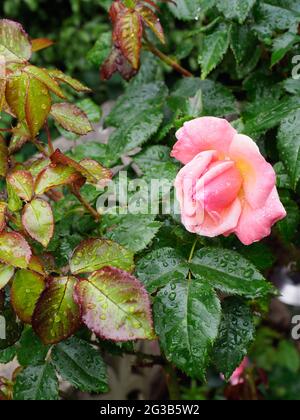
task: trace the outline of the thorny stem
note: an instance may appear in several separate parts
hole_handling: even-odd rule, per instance
[[[144,41],[149,51],[151,52],[158,57],[164,62],[168,65],[172,67],[173,69],[181,74],[185,77],[193,77],[193,74],[176,62],[175,60],[168,56],[158,49],[150,42],[146,36],[145,34],[144,36]]]
[[[92,215],[96,222],[99,222],[100,217],[101,217],[99,213],[84,199],[77,188],[73,186],[71,186],[71,191],[73,194],[80,202],[91,215]]]
[[[54,152],[54,147],[52,142],[51,135],[48,124],[48,122],[46,122],[45,125],[45,130],[47,135],[48,143],[49,150],[52,155]]]

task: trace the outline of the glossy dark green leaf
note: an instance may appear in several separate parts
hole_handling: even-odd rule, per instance
[[[206,78],[217,66],[222,60],[228,49],[230,40],[230,28],[226,27],[216,31],[212,34],[206,36],[203,43],[202,50],[199,57],[199,63],[201,64],[202,72],[202,79],[206,79]]]
[[[277,225],[276,229],[278,230],[279,234],[284,241],[284,242],[289,243],[296,237],[298,228],[300,224],[300,216],[299,207],[297,203],[287,194],[282,193],[281,200],[287,212],[286,218],[280,221]]]
[[[216,0],[178,0],[175,2],[170,2],[168,6],[176,18],[183,20],[198,20],[201,14],[201,12],[206,10],[214,6]]]
[[[21,366],[35,366],[44,363],[46,357],[50,348],[49,346],[45,346],[36,335],[33,331],[31,327],[27,327],[23,332],[20,340],[17,346],[17,359]]]
[[[220,12],[222,12],[227,19],[234,19],[238,20],[241,25],[246,19],[256,1],[257,0],[217,0],[216,5]]]

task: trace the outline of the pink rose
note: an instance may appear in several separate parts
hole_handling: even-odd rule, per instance
[[[204,117],[187,122],[176,134],[178,140],[173,149],[171,155],[186,165],[178,173],[175,183],[175,187],[181,210],[182,222],[188,231],[210,237],[235,233],[243,244],[248,245],[270,235],[273,224],[286,217],[286,212],[279,199],[276,187],[276,177],[273,168],[263,157],[254,141],[249,137],[239,134],[226,120],[212,117]]]

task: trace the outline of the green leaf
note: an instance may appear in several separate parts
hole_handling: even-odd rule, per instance
[[[112,44],[112,36],[111,32],[105,32],[100,34],[100,37],[96,42],[92,49],[88,52],[87,56],[87,60],[96,67],[100,68],[105,61],[109,55],[111,50]]]
[[[30,172],[25,170],[15,170],[15,171],[9,174],[7,178],[7,180],[14,190],[17,195],[22,199],[28,202],[29,201],[31,200],[34,192],[34,181],[32,176]]]
[[[7,265],[0,264],[0,290],[4,288],[8,283],[10,281],[14,274],[14,267]]]
[[[149,253],[138,261],[135,272],[137,277],[142,281],[149,293],[153,293],[159,288],[164,286],[176,276],[183,277],[187,276],[189,269],[187,262],[184,259],[177,251],[171,248],[162,248]]]
[[[183,20],[198,20],[202,13],[209,9],[213,7],[215,3],[215,0],[177,0],[174,4],[170,2],[168,6],[176,18]]]
[[[282,194],[280,198],[283,204],[283,205],[287,212],[286,218],[282,220],[277,224],[276,228],[282,238],[286,243],[290,243],[296,236],[297,232],[300,222],[300,216],[299,207],[297,203],[287,194]]]
[[[23,207],[23,203],[22,201],[16,193],[14,189],[10,183],[6,179],[6,184],[8,199],[8,209],[12,212],[16,212],[22,209]]]
[[[256,1],[257,0],[217,0],[217,8],[218,8],[220,12],[222,12],[227,19],[234,19],[238,20],[241,25],[244,21],[245,21]]]
[[[0,134],[0,177],[5,177],[7,173],[8,169],[8,150],[4,139]]]
[[[298,41],[299,43],[300,38],[299,36],[289,32],[287,32],[277,38],[276,38],[273,44],[273,51],[271,59],[271,66],[273,66],[282,60],[285,56],[293,47]]]
[[[34,239],[40,243],[46,248],[51,240],[53,236],[54,232],[54,220],[52,211],[51,207],[49,203],[41,199],[35,198],[29,203],[24,207],[22,218],[22,223],[28,234]]]
[[[299,353],[293,342],[287,341],[282,341],[279,343],[278,352],[277,350],[276,360],[277,364],[289,370],[290,372],[297,373],[299,372],[300,364],[300,360]]]
[[[40,340],[33,331],[31,327],[29,327],[24,330],[18,345],[17,348],[17,359],[21,366],[35,366],[43,363],[48,353],[50,346],[44,346]]]
[[[152,323],[150,300],[142,284],[135,277],[124,271],[111,267],[106,267],[101,270],[94,273],[86,280],[81,280],[76,287],[76,296],[81,308],[82,319],[86,326],[96,334],[102,338],[117,341],[129,341],[139,339],[155,339]]]
[[[52,105],[50,113],[57,123],[61,125],[65,130],[70,131],[79,135],[85,135],[94,130],[93,129],[90,123],[86,114],[78,107],[72,104],[68,103],[58,103]]]
[[[226,380],[229,380],[236,368],[238,368],[246,355],[249,347],[254,338],[255,328],[253,322],[253,317],[250,309],[241,298],[229,298],[224,301],[222,305],[222,318],[219,331],[219,334],[214,346],[213,359],[215,365],[219,372],[223,373]]]
[[[213,344],[217,337],[221,316],[221,306],[216,294],[209,284],[195,280],[187,279],[184,277],[171,282],[156,295],[154,303],[154,316],[156,333],[159,337],[161,347],[164,352],[167,359],[191,377],[202,380],[205,378],[205,374]]]
[[[206,78],[212,70],[214,70],[220,62],[221,62],[229,47],[230,39],[230,28],[226,27],[224,29],[220,29],[216,31],[212,34],[205,37],[203,43],[202,50],[199,57],[199,63],[202,69],[202,79],[206,79]]]
[[[131,272],[134,267],[133,253],[115,242],[103,239],[89,239],[84,241],[76,248],[70,261],[70,269],[73,274],[77,274],[91,272],[98,270],[106,266],[110,266],[122,269]]]
[[[14,277],[11,290],[11,301],[14,309],[19,318],[25,323],[31,323],[33,313],[37,302],[41,294],[45,288],[45,281],[43,276],[37,273],[27,270],[22,270],[18,271]]]
[[[292,190],[290,178],[286,171],[285,167],[282,162],[277,162],[273,167],[276,173],[276,177],[277,185],[278,188],[290,190],[291,188]]]
[[[281,161],[283,162],[291,180],[291,187],[295,190],[298,184],[300,177],[300,111],[298,110],[290,115],[282,121],[280,127],[278,135],[278,148]]]
[[[83,340],[73,337],[66,341],[62,342],[54,347],[51,355],[54,366],[64,379],[83,392],[96,393],[108,392],[108,381],[107,377],[106,366],[99,352],[92,346]]]
[[[10,346],[12,347],[9,347],[4,350],[0,350],[0,363],[2,364],[6,364],[12,361],[16,355],[16,347],[14,346]]]
[[[108,145],[108,152],[114,162],[123,154],[146,142],[152,135],[156,133],[163,120],[163,107],[167,92],[166,86],[161,82],[142,85],[137,89],[133,88],[128,90],[119,100],[107,118],[105,123],[119,128],[111,135]],[[123,123],[126,119],[126,124]]]
[[[31,250],[26,240],[19,233],[13,232],[2,232],[0,235],[0,260],[5,263],[19,268],[27,268],[32,254]]]
[[[6,296],[4,304],[0,303],[0,310],[1,324],[0,346],[0,350],[4,350],[10,347],[16,343],[19,339],[21,335],[23,329],[23,325],[18,318],[12,308],[8,298]]]
[[[53,69],[55,70],[47,70],[48,75],[53,79],[54,79],[59,82],[65,83],[78,92],[83,92],[88,93],[92,90],[86,86],[76,79],[75,79],[59,70]]]
[[[17,376],[16,381],[14,387],[14,400],[58,400],[59,396],[58,385],[58,380],[54,368],[51,364],[45,363],[46,364],[35,366],[30,366],[21,371]]]
[[[156,215],[129,214],[123,215],[119,215],[107,214],[102,217],[102,223],[103,229],[107,230],[105,237],[121,244],[134,253],[139,252],[146,248],[155,236],[161,227],[161,222],[155,221]]]
[[[25,72],[30,75],[34,77],[42,83],[51,91],[56,95],[61,98],[65,98],[65,94],[63,92],[56,81],[49,75],[47,70],[43,69],[37,67],[32,65],[28,65],[22,70]]]
[[[200,277],[213,287],[227,294],[243,296],[250,299],[255,299],[264,297],[273,292],[273,288],[258,271],[255,266],[237,253],[233,251],[219,248],[203,248],[196,252],[191,264],[191,269],[194,275]]]
[[[7,63],[14,62],[25,62],[29,60],[31,56],[31,45],[28,36],[25,32],[23,28],[19,23],[10,20],[4,19],[0,19],[0,55],[3,55],[5,58]]]
[[[60,277],[52,278],[48,283],[47,287],[42,294],[37,302],[32,319],[32,325],[34,330],[44,344],[54,344],[67,338],[77,331],[81,323],[80,316],[80,310],[73,297],[74,292],[74,288],[77,282],[77,278],[70,276],[66,277]]]
[[[35,185],[35,194],[39,195],[43,194],[49,190],[58,186],[71,184],[76,182],[81,176],[74,168],[67,166],[57,164],[57,165],[52,164],[47,167],[41,171],[37,177]]]
[[[275,261],[275,257],[272,252],[272,251],[267,245],[262,242],[258,242],[246,247],[242,245],[238,250],[239,253],[251,262],[256,266],[258,270],[263,271],[271,268]]]

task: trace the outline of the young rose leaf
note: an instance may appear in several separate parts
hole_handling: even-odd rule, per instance
[[[31,134],[27,125],[25,121],[23,121],[11,130],[13,134],[10,141],[8,150],[10,154],[12,154],[21,149],[26,142],[31,138]]]
[[[74,292],[74,288],[77,282],[77,278],[70,276],[66,277],[59,277],[51,279],[38,301],[33,315],[32,322],[33,329],[40,338],[44,344],[55,344],[67,338],[77,331],[81,323],[80,316],[80,310],[73,297]]]
[[[20,268],[27,268],[32,254],[31,249],[26,240],[19,233],[13,232],[2,232],[0,235],[0,260],[7,264]]]
[[[106,366],[99,352],[89,343],[74,336],[66,341],[60,343],[53,348],[51,355],[52,361],[55,367],[62,377],[78,389],[84,392],[102,393],[108,391],[108,381],[107,377]]]
[[[41,171],[36,180],[35,189],[35,194],[40,195],[51,189],[62,185],[66,185],[78,182],[82,177],[74,168],[57,164],[51,164]]]
[[[84,92],[88,93],[91,92],[91,89],[84,85],[79,81],[66,74],[59,70],[54,69],[52,70],[47,70],[47,73],[54,79],[59,82],[61,82],[67,84],[72,88],[78,92]]]
[[[43,262],[40,257],[36,256],[37,255],[32,255],[28,267],[28,269],[44,276],[47,274],[43,265]]]
[[[222,318],[218,337],[215,343],[213,354],[213,360],[219,372],[224,373],[225,379],[229,380],[235,369],[239,367],[242,361],[247,354],[248,349],[254,337],[255,330],[252,313],[250,309],[242,299],[238,298],[227,298],[222,305]]]
[[[14,309],[16,313],[22,322],[30,324],[31,322],[33,313],[37,302],[41,294],[45,288],[45,280],[43,276],[37,273],[27,270],[22,269],[18,271],[14,277],[11,289],[11,302]]]
[[[49,362],[35,366],[29,366],[22,370],[17,375],[14,387],[14,400],[59,400],[59,386],[58,381],[54,367]]]
[[[6,79],[6,61],[4,56],[0,54],[0,112],[1,114],[5,101],[5,97]]]
[[[42,157],[32,162],[27,166],[27,170],[31,173],[34,178],[34,179],[45,169],[51,164],[51,160],[48,158]]]
[[[160,344],[165,354],[167,359],[193,378],[204,380],[212,346],[218,335],[218,330],[221,318],[221,307],[220,302],[213,288],[207,283],[182,277],[172,281],[156,295],[154,305],[154,312],[155,328],[160,340]]]
[[[114,39],[118,44],[123,54],[135,70],[139,69],[140,63],[140,54],[142,42],[142,36],[143,30],[142,21],[140,16],[135,10],[127,9],[119,15],[114,29]]]
[[[23,212],[22,219],[22,223],[28,234],[34,239],[40,243],[46,248],[53,236],[54,232],[54,219],[51,207],[49,203],[41,199],[36,198],[26,205]]]
[[[0,134],[0,177],[5,177],[7,173],[8,169],[8,150],[4,139]]]
[[[2,264],[0,264],[0,290],[4,288],[8,283],[10,281],[14,274],[14,267]]]
[[[25,201],[30,201],[33,195],[34,191],[34,181],[32,176],[30,172],[25,170],[16,170],[8,175],[7,180],[10,185],[11,185],[15,192],[19,197]]]
[[[127,250],[115,242],[103,239],[89,239],[82,242],[75,250],[71,258],[70,265],[71,272],[75,274],[92,272],[100,269],[106,266],[111,266],[131,272],[134,267],[134,256],[132,252]]]
[[[0,202],[0,233],[5,228],[6,224],[6,215],[7,203],[5,202]]]
[[[65,98],[65,95],[56,81],[49,75],[47,70],[46,69],[42,69],[32,65],[28,65],[22,70],[25,72],[34,77],[46,86],[50,90],[56,95],[61,98]]]
[[[105,339],[117,341],[126,341],[140,339],[154,339],[155,337],[153,329],[151,311],[150,300],[148,295],[142,284],[133,276],[128,273],[118,269],[110,267],[106,267],[101,270],[94,273],[86,280],[81,280],[76,287],[76,297],[81,309],[82,319],[86,326],[97,335]]]
[[[115,46],[113,46],[111,53],[102,65],[100,74],[102,80],[109,80],[115,72],[119,72],[125,80],[129,81],[137,72],[137,70],[133,68],[126,58],[122,53],[120,49]]]
[[[79,135],[85,135],[93,130],[93,129],[85,113],[81,109],[76,106],[72,104],[66,103],[59,103],[57,104],[53,104],[51,108],[51,114],[55,121],[62,126],[65,130],[73,132]]]
[[[139,3],[136,7],[136,11],[138,12],[142,19],[145,24],[150,28],[160,41],[163,45],[165,42],[164,32],[161,24],[160,21],[152,10],[144,5],[140,4]]]
[[[36,52],[54,45],[54,43],[52,40],[45,38],[37,38],[32,40],[31,39],[32,51],[32,52]]]
[[[16,193],[14,189],[10,183],[6,179],[6,184],[8,199],[8,209],[13,212],[16,212],[22,209],[23,205],[23,203],[22,201]]]
[[[10,20],[4,19],[0,19],[0,55],[3,55],[8,63],[25,62],[30,59],[32,50],[30,41],[22,26],[18,23]]]

